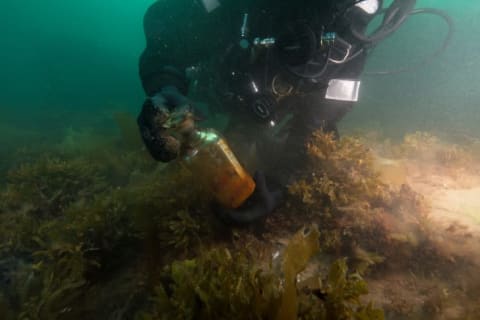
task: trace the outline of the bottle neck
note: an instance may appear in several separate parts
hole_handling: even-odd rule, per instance
[[[184,136],[184,139],[182,145],[182,155],[187,158],[195,156],[202,147],[202,146],[214,143],[220,139],[219,134],[215,130],[211,129],[195,129],[190,132]]]

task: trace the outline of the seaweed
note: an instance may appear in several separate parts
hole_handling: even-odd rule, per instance
[[[10,313],[17,314],[23,319],[80,319],[93,312],[83,302],[87,293],[92,296],[106,285],[110,274],[143,260],[142,265],[156,273],[148,264],[162,265],[166,256],[149,262],[147,257],[161,254],[159,247],[170,248],[170,255],[175,256],[179,252],[194,251],[209,228],[201,228],[206,225],[208,196],[191,182],[192,175],[172,166],[168,170],[156,169],[150,165],[140,166],[137,179],[128,179],[123,186],[114,187],[111,181],[116,179],[108,174],[108,162],[91,162],[88,157],[67,158],[58,156],[43,155],[35,162],[22,164],[10,171],[8,186],[0,194],[3,201],[0,206],[0,257],[1,275],[10,285],[0,288],[3,306],[6,302]],[[120,173],[128,177],[127,162],[131,164],[139,158],[134,155],[125,159],[125,170]],[[126,289],[124,295],[131,295]],[[127,308],[136,308],[133,304]]]
[[[280,306],[276,318],[278,320],[291,320],[297,318],[298,310],[297,283],[297,275],[305,269],[312,256],[318,253],[320,249],[319,238],[320,234],[316,226],[313,226],[311,230],[305,234],[304,229],[296,233],[290,241],[284,252],[283,265],[283,272],[285,281]]]
[[[152,312],[138,314],[136,319],[266,319],[270,311],[272,301],[278,299],[278,282],[276,278],[254,267],[252,263],[244,253],[232,252],[226,248],[215,248],[200,254],[196,259],[175,262],[164,271],[171,280],[171,285],[157,285],[153,302]]]
[[[76,312],[75,308],[80,307],[75,303],[83,294],[83,290],[87,283],[85,276],[86,271],[90,267],[98,267],[98,262],[91,260],[85,258],[85,251],[81,245],[63,244],[59,244],[54,247],[48,249],[44,251],[39,251],[34,254],[37,261],[31,268],[40,276],[40,292],[31,296],[22,307],[22,311],[19,316],[20,319],[68,319],[72,313]]]
[[[388,194],[388,186],[381,182],[379,175],[374,169],[374,159],[372,153],[357,139],[347,137],[337,141],[332,133],[325,133],[317,130],[313,135],[311,140],[307,147],[310,160],[307,171],[309,175],[295,182],[289,186],[289,192],[296,199],[308,210],[331,210],[357,202],[381,203]]]
[[[193,247],[195,244],[200,242],[200,234],[202,230],[202,227],[200,223],[194,219],[192,217],[187,211],[182,210],[177,212],[175,217],[172,218],[167,224],[167,228],[162,231],[164,232],[158,235],[164,245],[164,246],[168,247],[172,246],[176,249],[184,249]]]
[[[387,270],[409,269],[416,270],[426,267],[425,258],[429,261],[428,266],[434,270],[443,269],[451,258],[446,256],[436,247],[434,233],[431,229],[429,217],[430,207],[423,197],[404,184],[399,189],[392,188],[381,180],[375,169],[373,153],[357,139],[350,137],[335,140],[333,135],[319,131],[314,134],[308,146],[310,163],[304,176],[289,186],[290,207],[296,207],[297,213],[305,216],[317,223],[322,231],[320,236],[322,245],[325,251],[340,256],[350,256],[349,264],[364,275],[373,268]],[[412,138],[409,142],[415,152],[425,147]],[[421,135],[428,145],[436,143],[436,139]]]
[[[1,314],[3,319],[6,320],[15,319],[15,315],[9,305],[10,304],[1,292],[0,295],[0,314]]]
[[[259,268],[257,257],[247,254],[245,250],[232,251],[225,247],[217,247],[201,252],[196,258],[174,262],[164,270],[167,281],[155,287],[155,293],[151,303],[150,310],[137,313],[137,319],[349,319],[383,319],[383,311],[374,308],[372,304],[365,304],[360,300],[361,296],[367,293],[366,284],[358,274],[349,274],[344,260],[340,260],[331,266],[329,274],[325,276],[325,281],[318,281],[319,286],[313,290],[303,290],[296,278],[305,268],[315,254],[319,253],[318,231],[314,225],[307,234],[303,229],[294,235],[284,252],[283,265],[283,272],[277,272],[273,267]],[[319,272],[311,276],[321,280],[324,276]]]
[[[471,170],[474,162],[474,154],[464,146],[459,145],[446,142],[441,140],[436,136],[431,133],[425,132],[415,132],[415,133],[405,135],[402,144],[395,148],[393,148],[394,154],[398,157],[405,157],[414,160],[454,170]],[[457,172],[451,172],[454,174]]]
[[[355,246],[356,240],[376,237],[370,234],[366,238],[366,233],[374,233],[378,231],[377,224],[382,215],[381,209],[385,208],[391,200],[391,190],[388,185],[382,182],[378,174],[374,169],[374,161],[373,154],[358,139],[347,137],[336,141],[333,134],[320,131],[314,133],[308,147],[310,161],[307,170],[308,174],[289,185],[290,206],[298,208],[299,213],[306,215],[318,223],[322,231],[321,238],[322,244],[327,250],[336,251],[350,249]]]
[[[80,199],[89,199],[98,193],[106,189],[107,187],[99,167],[96,165],[84,159],[79,159],[67,160],[57,157],[45,156],[33,163],[29,163],[21,165],[8,173],[8,182],[6,190],[2,195],[2,208],[17,209],[21,207],[27,207],[39,217],[56,216],[61,215],[64,210],[72,203]]]
[[[199,184],[194,173],[187,171],[177,164],[158,165],[134,146],[118,144],[114,139],[101,151],[94,149],[84,153],[56,151],[29,156],[27,161],[10,169],[7,186],[0,194],[0,278],[10,284],[0,288],[0,310],[6,318],[44,319],[234,319],[383,319],[383,312],[365,301],[367,286],[363,276],[398,269],[419,270],[444,268],[446,259],[434,244],[428,213],[428,203],[408,186],[393,190],[374,172],[374,154],[358,139],[347,137],[337,140],[330,134],[317,131],[308,145],[309,162],[299,179],[289,186],[289,204],[270,217],[263,230],[241,229],[232,230],[218,224],[210,208],[211,194]],[[292,229],[299,230],[284,247],[275,247],[281,241],[276,236],[289,237]],[[445,162],[454,163],[456,155],[445,155]],[[272,259],[272,252],[279,251],[281,259]],[[317,224],[306,229],[301,226]]]
[[[339,259],[331,267],[324,288],[322,292],[325,297],[325,319],[384,319],[383,311],[379,309],[375,309],[371,303],[365,305],[361,302],[360,297],[368,293],[367,284],[358,273],[353,273],[349,274],[347,264],[345,259]]]

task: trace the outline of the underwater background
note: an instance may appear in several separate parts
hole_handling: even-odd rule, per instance
[[[69,126],[108,126],[109,110],[123,109],[135,112],[140,108],[144,96],[137,74],[138,57],[145,46],[142,25],[143,14],[152,1],[62,1],[39,1],[28,0],[21,3],[11,0],[4,0],[0,5],[0,23],[2,39],[0,58],[0,108],[2,124],[23,128],[39,128],[45,134],[54,136]],[[455,21],[456,31],[450,46],[442,56],[426,66],[404,74],[375,77],[365,76],[359,104],[348,117],[348,125],[372,126],[376,125],[394,133],[435,127],[475,132],[479,118],[476,103],[479,93],[476,79],[480,68],[477,55],[480,44],[474,40],[480,23],[477,18],[480,6],[470,1],[424,1],[418,1],[417,7],[433,7],[447,10]],[[368,70],[382,70],[405,66],[431,53],[442,44],[446,31],[445,23],[436,17],[427,15],[413,17],[393,36],[378,47],[369,59]]]
[[[480,128],[478,76],[480,69],[478,32],[480,5],[473,1],[419,0],[416,7],[432,7],[447,11],[455,23],[455,33],[447,50],[429,64],[399,75],[364,76],[359,102],[340,124],[341,140],[317,131],[308,147],[307,173],[289,186],[286,204],[257,228],[224,228],[211,212],[209,195],[194,183],[196,178],[181,168],[154,163],[142,147],[134,119],[145,98],[138,75],[138,58],[145,46],[142,19],[152,0],[99,1],[1,0],[0,13],[0,319],[299,319],[478,319],[480,301]],[[436,16],[420,15],[411,17],[402,28],[372,52],[365,72],[397,69],[420,61],[440,47],[447,33],[446,24]]]

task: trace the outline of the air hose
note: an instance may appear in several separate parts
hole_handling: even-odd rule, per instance
[[[442,46],[430,55],[424,58],[420,61],[409,66],[391,70],[366,72],[365,75],[388,75],[402,73],[416,70],[418,67],[426,65],[445,51],[450,44],[454,31],[454,23],[451,17],[445,11],[432,8],[426,8],[414,9],[417,0],[396,0],[391,6],[376,13],[378,15],[384,15],[382,23],[371,35],[365,35],[355,29],[351,29],[352,34],[362,46],[356,52],[352,52],[342,63],[346,63],[356,58],[367,50],[375,47],[382,41],[391,35],[401,27],[411,15],[428,14],[437,16],[443,19],[446,23],[448,27],[448,32]],[[327,57],[322,60],[325,62],[316,61],[308,62],[303,66],[288,66],[287,69],[295,75],[301,78],[308,79],[320,77],[326,70],[330,56],[330,50],[327,51]],[[335,16],[335,20],[340,16],[345,14],[351,7],[365,0],[355,0],[337,14]],[[381,5],[383,5],[383,0],[379,0]]]
[[[389,75],[396,74],[413,71],[417,69],[418,67],[423,66],[429,63],[443,53],[447,48],[450,44],[455,29],[453,20],[445,11],[437,9],[431,8],[423,8],[419,9],[415,9],[408,13],[408,16],[422,14],[429,14],[437,16],[443,19],[446,23],[448,27],[448,32],[442,46],[430,55],[424,58],[419,62],[406,67],[391,70],[383,71],[373,71],[364,73],[367,75]],[[357,52],[355,55],[356,56],[362,52]],[[362,51],[365,49],[360,49]]]

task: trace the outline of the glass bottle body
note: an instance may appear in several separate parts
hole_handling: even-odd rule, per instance
[[[188,169],[194,173],[199,182],[206,186],[212,193],[218,203],[227,208],[237,208],[242,205],[245,201],[253,192],[255,188],[255,183],[252,178],[239,162],[223,137],[216,131],[212,129],[205,129],[203,130],[195,130],[191,135],[187,143],[187,148],[185,152],[184,162]]]

